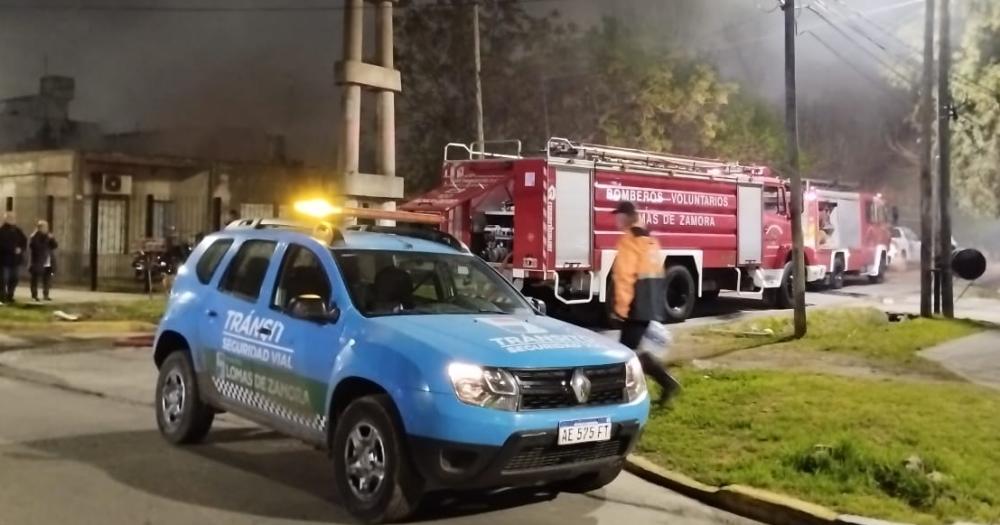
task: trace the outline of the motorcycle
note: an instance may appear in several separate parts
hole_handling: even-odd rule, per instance
[[[132,263],[135,279],[140,282],[147,283],[147,287],[153,282],[161,282],[164,276],[175,275],[179,267],[191,253],[192,247],[186,244],[170,252],[164,252],[139,250],[135,254]]]

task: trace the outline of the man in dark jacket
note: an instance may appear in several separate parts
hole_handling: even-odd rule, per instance
[[[620,343],[636,351],[650,322],[663,322],[665,317],[665,297],[663,260],[659,243],[641,223],[637,209],[631,202],[622,201],[614,211],[617,226],[623,232],[617,244],[617,254],[612,269],[614,315],[622,321]],[[679,385],[655,357],[645,352],[637,352],[645,372],[656,380],[664,391],[661,401],[668,399],[679,390]]]
[[[0,224],[0,303],[13,303],[16,287],[18,283],[18,274],[24,259],[24,254],[27,248],[27,239],[24,233],[15,223],[15,218],[13,212],[8,212],[3,215],[2,224]]]
[[[29,249],[30,255],[29,270],[31,277],[31,294],[34,301],[39,301],[38,286],[42,285],[43,298],[47,301],[51,300],[50,293],[51,278],[55,271],[55,251],[58,245],[50,231],[47,221],[38,221],[36,230],[29,239]]]

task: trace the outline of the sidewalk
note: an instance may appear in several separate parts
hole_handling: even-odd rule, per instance
[[[994,324],[1000,326],[1000,300],[995,299],[966,296],[955,301],[954,317],[958,319],[965,319]],[[883,298],[878,305],[880,309],[890,312],[920,314],[920,295],[908,295],[904,297],[897,297]]]
[[[921,351],[920,355],[925,358],[936,362],[945,368],[973,383],[1000,390],[1000,331],[994,330],[989,330],[949,342]]]
[[[53,288],[50,294],[53,302],[44,304],[67,305],[83,303],[98,303],[116,301],[134,301],[148,298],[147,294],[106,292],[93,292],[88,290],[67,288]],[[18,286],[15,298],[18,302],[27,303],[32,301],[29,288],[25,282]],[[162,293],[153,295],[162,297]]]

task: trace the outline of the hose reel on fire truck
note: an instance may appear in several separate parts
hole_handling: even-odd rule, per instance
[[[554,271],[554,294],[555,298],[564,304],[569,305],[577,305],[590,303],[592,300],[591,294],[592,292],[595,274],[594,271],[589,271],[585,272],[589,279],[589,283],[587,289],[587,293],[584,298],[576,299],[568,299],[563,296],[560,285],[560,275],[558,271]]]

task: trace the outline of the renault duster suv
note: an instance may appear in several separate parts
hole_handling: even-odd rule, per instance
[[[619,473],[647,418],[649,403],[641,367],[631,351],[606,338],[544,316],[540,305],[526,299],[493,269],[448,235],[436,232],[384,229],[380,232],[328,229],[318,232],[302,226],[246,219],[204,239],[180,270],[155,342],[154,361],[159,370],[155,408],[160,433],[172,444],[192,443],[204,439],[217,413],[228,411],[326,450],[332,458],[336,490],[347,509],[359,519],[372,523],[405,519],[425,493],[436,490],[545,485],[567,491],[590,491],[610,483]]]

